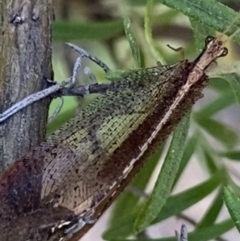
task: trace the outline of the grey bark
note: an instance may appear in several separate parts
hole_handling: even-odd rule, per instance
[[[47,85],[45,78],[52,79],[51,50],[51,27],[53,16],[53,0],[0,0],[0,94],[0,113],[7,109],[15,103],[21,100],[25,97],[46,87]],[[33,147],[40,143],[44,139],[45,135],[49,104],[50,100],[45,99],[27,107],[0,125],[0,173],[8,166],[22,156]]]

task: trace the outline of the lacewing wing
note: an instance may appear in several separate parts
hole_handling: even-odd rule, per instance
[[[95,100],[41,144],[19,160],[1,175],[0,182],[0,223],[1,241],[27,241],[67,240],[70,236],[71,240],[77,240],[90,229],[93,224],[111,204],[137,173],[157,147],[165,140],[182,117],[202,95],[202,90],[207,84],[208,78],[204,72],[207,67],[218,58],[227,55],[227,50],[220,40],[208,36],[205,48],[195,61],[191,62],[184,60],[169,66],[159,66],[151,68],[132,71],[121,80],[128,87],[120,91],[117,86]]]

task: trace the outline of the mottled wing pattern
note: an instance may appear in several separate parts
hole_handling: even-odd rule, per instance
[[[181,71],[185,68],[187,63],[181,62],[171,67],[165,68],[155,68],[145,69],[144,72],[133,72],[126,76],[126,80],[134,81],[135,87],[134,91],[129,89],[120,92],[116,91],[111,91],[97,99],[78,114],[80,118],[75,118],[67,124],[59,131],[49,138],[48,142],[59,137],[59,142],[53,150],[49,154],[44,157],[44,168],[42,198],[48,197],[52,192],[55,196],[55,205],[63,206],[73,210],[76,214],[80,214],[99,202],[115,181],[119,179],[124,174],[123,172],[127,165],[116,164],[116,169],[119,169],[117,176],[111,177],[111,175],[104,177],[99,175],[103,165],[120,145],[145,119],[154,109],[155,103],[162,101],[164,91],[170,86],[180,84],[172,82],[173,76],[181,76]],[[61,138],[62,132],[64,137]],[[68,137],[65,133],[69,133]]]

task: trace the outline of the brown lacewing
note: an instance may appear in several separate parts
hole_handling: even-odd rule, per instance
[[[78,240],[96,221],[129,183],[155,149],[165,140],[182,117],[202,95],[203,88],[207,85],[208,77],[204,72],[210,64],[218,58],[227,55],[227,50],[223,45],[222,41],[212,37],[207,37],[205,47],[201,54],[192,62],[183,60],[173,65],[156,67],[130,71],[122,80],[129,88],[119,91],[117,87],[109,91],[95,100],[41,144],[19,160],[0,177],[0,225],[1,241],[26,241],[69,240]]]

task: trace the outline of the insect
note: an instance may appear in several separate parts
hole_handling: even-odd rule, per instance
[[[2,241],[49,241],[66,240],[72,236],[72,240],[77,240],[86,233],[128,184],[144,164],[157,146],[161,144],[171,132],[178,122],[197,100],[202,97],[202,89],[208,84],[208,77],[204,72],[210,64],[218,58],[226,55],[228,51],[223,45],[222,41],[212,37],[207,37],[205,47],[200,55],[192,63],[185,59],[171,66],[158,66],[146,69],[134,70],[126,74],[116,86],[97,98],[51,136],[47,140],[20,159],[11,167],[3,173],[0,179],[0,229]],[[121,83],[128,87],[122,89]]]

